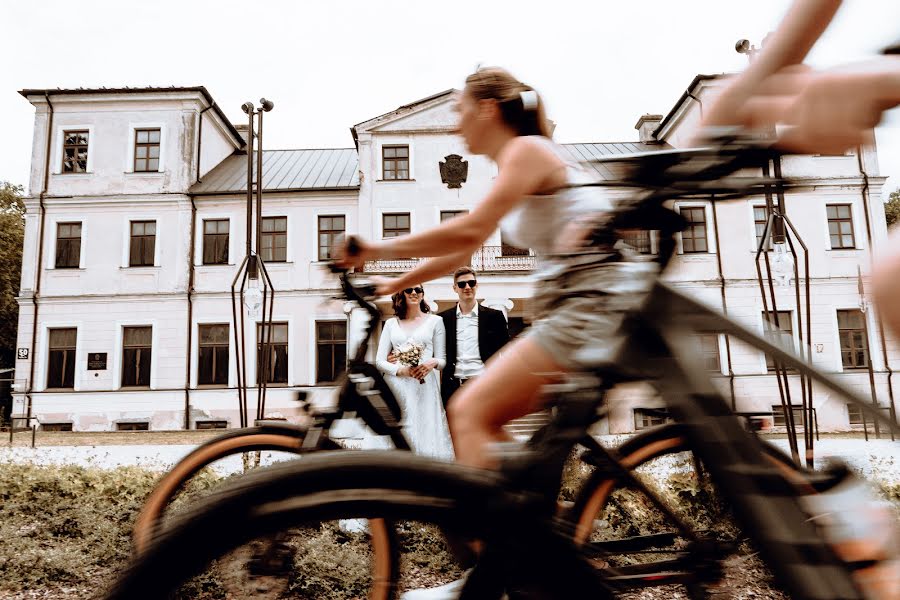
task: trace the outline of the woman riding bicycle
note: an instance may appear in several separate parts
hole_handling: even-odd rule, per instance
[[[528,333],[510,345],[500,356],[488,362],[484,374],[462,388],[448,403],[449,423],[459,463],[482,467],[495,466],[488,445],[508,439],[501,427],[510,421],[540,408],[542,387],[563,373],[584,368],[588,363],[612,358],[615,348],[611,343],[625,312],[637,308],[651,285],[656,266],[646,262],[627,262],[611,244],[572,255],[599,214],[608,213],[612,207],[608,198],[595,189],[567,187],[591,180],[552,141],[542,102],[537,92],[500,68],[483,68],[470,75],[455,107],[459,117],[458,131],[471,152],[489,156],[500,170],[489,193],[470,213],[423,232],[376,242],[359,242],[354,254],[347,243],[339,252],[338,265],[361,266],[365,261],[410,256],[436,257],[395,279],[379,279],[378,291],[385,295],[446,274],[470,261],[471,254],[501,225],[505,235],[522,247],[534,249],[540,265],[536,274],[536,318]],[[577,268],[572,267],[577,254]]]

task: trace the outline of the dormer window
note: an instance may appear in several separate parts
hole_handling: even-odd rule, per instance
[[[134,172],[159,172],[160,145],[161,133],[159,128],[152,129],[135,129],[135,136],[134,161]]]
[[[409,145],[401,146],[385,146],[382,148],[383,160],[383,180],[410,180],[409,163]]]
[[[87,173],[89,131],[85,130],[74,130],[72,131],[64,131],[63,140],[63,156],[62,173]]]

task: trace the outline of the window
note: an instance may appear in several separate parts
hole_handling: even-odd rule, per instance
[[[89,132],[86,130],[78,130],[76,131],[64,131],[63,138],[63,152],[62,173],[83,173],[87,172],[88,146]]]
[[[620,238],[632,249],[642,254],[652,254],[650,235],[649,230],[632,229],[618,231]]]
[[[58,223],[57,228],[56,253],[55,267],[59,269],[66,268],[78,268],[80,263],[81,231],[82,227],[80,222],[74,223]]]
[[[443,222],[458,216],[464,215],[470,212],[467,210],[448,210],[446,211],[440,211],[440,220],[443,224]]]
[[[70,389],[74,387],[75,360],[77,333],[77,328],[66,328],[62,329],[49,329],[49,350],[47,388]]]
[[[681,235],[682,239],[682,249],[683,253],[708,253],[706,217],[704,207],[680,207],[680,213],[687,221],[688,225]]]
[[[123,331],[123,360],[122,387],[150,387],[150,371],[152,356],[152,326],[140,326],[138,327],[125,327]]]
[[[777,311],[777,326],[774,312],[769,311],[763,314],[763,319],[768,322],[764,324],[764,337],[772,343],[786,350],[793,350],[792,311]],[[775,371],[775,362],[772,357],[766,355],[766,363],[768,371]]]
[[[383,215],[383,239],[409,234],[410,232],[410,213],[387,213]]]
[[[117,431],[149,431],[149,422],[120,422],[116,423],[116,427]]]
[[[773,426],[782,427],[786,427],[785,410],[783,406],[779,404],[780,405],[772,405],[773,421]],[[791,410],[793,417],[793,422],[796,427],[802,427],[803,422],[802,407],[796,406],[791,406]]]
[[[764,205],[762,206],[753,206],[753,212],[756,241],[754,249],[759,249],[768,220],[769,214],[768,208]],[[771,242],[773,233],[770,228],[769,235],[769,243],[766,245],[765,250],[771,250]]]
[[[331,250],[334,246],[337,237],[345,233],[345,217],[342,215],[331,215],[327,216],[319,216],[318,221],[318,260],[323,261],[331,258]]]
[[[634,410],[634,428],[638,430],[664,424],[669,422],[668,410],[664,408],[638,408]]]
[[[409,146],[385,146],[382,148],[383,164],[383,180],[409,180]]]
[[[204,220],[203,249],[203,264],[207,265],[218,264],[228,264],[229,228],[229,223],[228,219],[217,219],[213,220]]]
[[[869,364],[868,347],[868,341],[866,335],[865,315],[858,309],[852,310],[837,310],[837,317],[841,351],[842,367],[847,368],[867,368]]]
[[[56,423],[41,423],[40,427],[41,431],[46,432],[69,432],[73,431],[73,424],[69,422],[58,422]]]
[[[863,415],[862,411],[858,405],[852,404],[847,403],[848,421],[848,425],[863,425]]]
[[[154,266],[156,226],[156,221],[131,221],[131,233],[129,266]]]
[[[699,334],[698,339],[700,350],[700,354],[704,369],[710,372],[717,373],[721,373],[721,366],[719,352],[719,343],[717,334]]]
[[[204,421],[197,421],[195,427],[198,430],[227,429],[228,427],[228,422],[224,420],[208,420]]]
[[[263,261],[268,263],[277,262],[286,262],[287,233],[287,217],[264,217],[262,220],[262,228],[260,242],[260,255]]]
[[[839,204],[837,205],[827,205],[826,209],[830,239],[831,249],[855,249],[855,240],[853,231],[851,209],[850,204]]]
[[[228,381],[229,357],[229,324],[224,324],[199,325],[198,381],[198,385],[227,385]]]
[[[155,129],[135,129],[134,163],[133,168],[134,172],[159,172],[160,145],[161,133],[159,128]]]
[[[286,384],[288,380],[288,325],[284,323],[272,323],[271,332],[267,332],[263,324],[258,324],[257,329],[257,383],[261,382],[264,371],[266,375],[266,383]],[[264,364],[265,355],[263,351],[263,341],[267,341],[269,345],[268,364]],[[269,335],[268,340],[264,335]]]
[[[347,327],[345,321],[321,321],[316,323],[316,338],[317,368],[316,383],[327,383],[336,381],[338,377],[346,368],[346,341]]]

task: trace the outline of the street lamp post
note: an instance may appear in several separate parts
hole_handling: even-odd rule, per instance
[[[232,282],[231,291],[234,336],[237,355],[236,364],[237,368],[240,427],[247,427],[249,419],[245,311],[253,324],[258,317],[262,326],[257,364],[257,401],[256,420],[264,419],[266,392],[269,376],[272,323],[275,291],[261,255],[263,168],[262,151],[263,115],[273,109],[274,103],[262,97],[258,110],[250,101],[240,107],[248,116],[246,226],[245,256]],[[258,123],[258,130],[254,136],[254,118]],[[254,219],[254,184],[256,196]],[[254,159],[257,165],[254,182]]]

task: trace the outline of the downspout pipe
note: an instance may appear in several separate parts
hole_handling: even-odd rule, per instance
[[[712,204],[713,222],[716,244],[716,255],[718,274],[720,293],[723,313],[727,316],[728,314],[726,288],[726,282],[724,276],[723,265],[721,256],[722,248],[720,243],[719,228],[715,195],[711,195]],[[733,369],[729,335],[725,333],[724,340],[725,338],[726,359],[727,363],[732,410],[736,411],[735,375]]]
[[[185,399],[184,418],[184,430],[190,430],[190,415],[191,411],[190,398],[192,343],[192,335],[193,291],[195,271],[194,267],[195,255],[196,206],[194,195],[189,195],[191,206],[190,235],[189,236],[188,279],[186,295],[187,305],[185,369],[184,395]],[[198,121],[196,174],[195,182],[200,183],[202,131],[203,114],[215,105],[211,105],[200,111]]]
[[[863,146],[857,146],[856,149],[859,170],[863,181],[863,185],[861,194],[865,218],[866,226],[867,243],[869,248],[870,260],[874,259],[873,239],[869,209],[869,178],[862,155],[863,151]],[[892,384],[893,371],[890,364],[887,348],[883,322],[882,322],[878,308],[879,307],[875,307],[875,314],[878,326],[880,342],[884,361],[884,367],[887,373],[888,393],[891,413],[895,412],[894,394]]]
[[[45,218],[46,212],[44,201],[48,190],[50,157],[53,131],[54,109],[48,93],[45,91],[44,96],[49,108],[42,187],[39,197],[39,206],[40,212],[37,259],[35,273],[35,284],[32,297],[33,313],[33,319],[30,349],[31,355],[26,393],[26,428],[32,417],[32,393],[34,386],[34,379],[36,355],[36,343],[38,328],[38,314],[39,310],[38,299],[40,294],[44,241]]]
[[[191,411],[190,398],[192,343],[192,324],[193,302],[192,298],[195,272],[194,264],[195,258],[196,226],[196,207],[194,195],[190,195],[191,213],[189,242],[188,271],[189,277],[187,285],[187,317],[186,326],[187,330],[186,341],[185,377],[184,392],[185,396],[184,425],[185,430],[190,430],[190,415]]]

